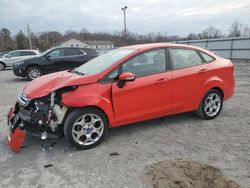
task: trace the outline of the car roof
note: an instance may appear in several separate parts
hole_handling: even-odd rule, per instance
[[[10,52],[19,51],[39,51],[37,50],[29,50],[25,49],[27,50],[14,50]]]
[[[143,51],[146,50],[148,50],[156,48],[165,48],[169,47],[182,48],[186,48],[196,50],[202,51],[213,56],[217,56],[214,53],[206,49],[195,46],[183,44],[169,43],[151,43],[147,44],[142,44],[127,46],[121,48],[130,48]]]
[[[170,43],[150,43],[148,44],[140,44],[136,45],[126,46],[123,48],[131,48],[139,50],[140,49],[146,49],[144,50],[154,48],[171,47],[174,47],[187,48],[200,49],[202,49],[196,46],[182,44]]]

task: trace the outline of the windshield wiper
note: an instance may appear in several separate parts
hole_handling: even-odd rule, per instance
[[[73,69],[72,72],[73,73],[75,73],[79,75],[83,75],[85,74],[81,72],[76,70],[77,69]]]

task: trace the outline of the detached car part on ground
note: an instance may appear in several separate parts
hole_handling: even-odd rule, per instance
[[[223,102],[232,96],[234,91],[234,67],[231,61],[221,58],[204,49],[185,45],[169,44],[150,44],[130,46],[114,50],[102,55],[71,71],[64,71],[40,77],[29,83],[18,97],[18,100],[14,107],[10,109],[8,116],[8,123],[10,127],[9,144],[14,151],[18,152],[25,138],[25,132],[37,133],[42,139],[46,139],[48,134],[65,135],[68,141],[73,145],[80,149],[86,149],[91,148],[99,144],[103,139],[108,129],[127,124],[183,112],[196,111],[199,116],[204,119],[213,119],[219,114],[222,108]]]

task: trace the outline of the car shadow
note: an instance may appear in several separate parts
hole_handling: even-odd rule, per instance
[[[115,140],[120,137],[125,137],[129,136],[133,132],[137,132],[142,131],[147,132],[151,132],[157,128],[158,129],[169,127],[174,130],[174,126],[184,123],[188,121],[201,121],[192,111],[187,113],[179,114],[155,119],[137,123],[130,124],[115,128],[109,129],[107,136],[103,143],[99,146],[108,147],[107,145],[105,146],[103,145],[113,143],[108,140],[110,139]],[[79,151],[83,151],[77,149],[70,145],[64,137],[57,138],[57,139],[53,138],[49,138],[45,140],[41,140],[41,138],[30,135],[27,135],[26,139],[21,152],[27,153],[32,151],[33,153],[45,152],[52,156],[57,155],[58,152],[66,153],[70,153]]]
[[[188,121],[200,121],[200,118],[197,117],[194,112],[186,112],[188,113],[183,113],[175,115],[167,116],[155,119],[145,121],[137,123],[129,124],[122,126],[110,129],[109,132],[108,137],[117,137],[129,134],[131,132],[139,131],[143,130],[150,131],[154,130],[156,128],[166,127],[167,126],[173,128],[177,124],[181,124]]]

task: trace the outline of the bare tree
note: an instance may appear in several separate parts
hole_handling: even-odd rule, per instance
[[[218,38],[222,36],[222,33],[220,29],[218,29],[213,26],[209,26],[209,27],[202,31],[199,35],[200,38],[203,39]]]
[[[11,37],[11,32],[6,28],[2,28],[0,31],[0,51],[12,50],[15,49],[15,44],[12,38]]]
[[[228,36],[231,37],[240,37],[242,34],[243,23],[241,23],[237,21],[236,21],[232,23],[230,29],[229,28],[229,32]]]
[[[250,37],[250,27],[247,25],[245,25],[242,32],[242,36],[246,37]]]

